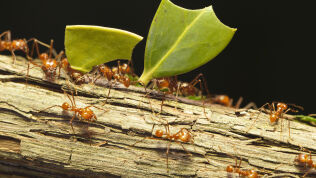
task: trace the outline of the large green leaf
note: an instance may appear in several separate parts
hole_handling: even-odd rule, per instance
[[[67,57],[70,64],[72,68],[80,71],[85,73],[91,71],[93,66],[108,62],[113,60],[120,59],[125,59],[130,60],[132,55],[133,48],[142,40],[142,37],[130,32],[118,29],[97,26],[79,25],[74,25],[70,26],[66,26],[65,35],[65,48]]]
[[[160,5],[153,20],[149,33],[146,46],[144,66],[144,71],[139,81],[146,85],[152,78],[156,78],[179,75],[193,70],[209,61],[219,54],[228,44],[232,38],[236,30],[236,29],[223,25],[216,16],[211,6],[197,10],[188,10],[175,5],[168,0],[162,0]]]

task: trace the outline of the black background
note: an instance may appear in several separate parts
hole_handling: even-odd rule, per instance
[[[314,105],[316,97],[315,76],[314,66],[315,66],[314,32],[313,26],[314,20],[313,6],[302,1],[268,0],[242,0],[238,1],[232,0],[171,0],[176,4],[191,9],[202,8],[212,4],[218,17],[224,24],[238,29],[232,41],[223,52],[209,63],[187,74],[180,76],[181,79],[188,81],[201,72],[206,76],[211,94],[226,94],[237,100],[239,96],[243,96],[246,102],[255,101],[259,107],[267,102],[278,101],[300,105],[305,108],[304,114],[316,112]],[[66,25],[96,25],[124,29],[139,34],[145,38],[134,50],[133,59],[135,64],[136,72],[140,75],[142,71],[146,37],[153,17],[161,0],[101,0],[77,1],[72,0],[58,1],[40,1],[31,0],[27,1],[1,1],[1,11],[0,32],[11,29],[13,38],[26,38],[35,37],[40,40],[48,43],[52,37],[55,41],[55,49],[64,50],[64,30]]]

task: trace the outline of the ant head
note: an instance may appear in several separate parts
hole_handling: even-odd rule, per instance
[[[302,163],[306,163],[308,158],[308,155],[307,155],[303,153],[299,154],[295,159],[296,162]]]
[[[48,54],[46,53],[41,53],[39,57],[41,60],[47,60],[48,58]]]
[[[279,119],[279,116],[277,114],[273,113],[270,115],[270,122],[273,123],[278,119]]]
[[[278,103],[277,106],[277,108],[282,108],[282,110],[286,110],[288,108],[287,104],[283,103]]]
[[[69,103],[65,102],[62,104],[62,109],[65,110],[69,110],[70,106]]]
[[[50,73],[55,72],[57,68],[57,64],[58,65],[56,60],[52,59],[47,59],[49,60],[44,60],[43,62],[43,66],[45,69],[46,70]]]
[[[258,173],[254,170],[250,170],[248,173],[248,178],[257,178],[258,177]]]
[[[71,71],[71,77],[72,79],[75,83],[80,85],[81,84],[85,83],[85,79],[82,73],[78,71],[76,71],[72,69],[71,68],[72,73]]]
[[[155,135],[157,137],[162,137],[163,135],[163,131],[161,130],[156,130]]]
[[[226,171],[230,173],[232,173],[234,171],[234,167],[232,165],[228,165],[226,168]]]

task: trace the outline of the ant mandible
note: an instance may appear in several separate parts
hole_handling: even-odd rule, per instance
[[[292,106],[298,109],[303,110],[305,109],[303,107],[292,104],[287,104],[280,102],[272,102],[271,104],[269,103],[264,104],[263,106],[258,109],[258,111],[263,110],[269,114],[270,123],[272,124],[276,123],[280,118],[281,120],[281,133],[282,131],[282,121],[283,115],[290,111],[293,112],[297,112],[299,111],[289,107],[290,106]],[[248,132],[252,127],[256,121],[258,119],[261,112],[260,112],[257,117],[247,131]],[[290,121],[288,121],[289,137],[290,139]],[[269,112],[267,112],[265,106],[268,106],[269,108]]]
[[[7,50],[11,52],[13,60],[13,64],[15,64],[16,58],[15,51],[23,51],[27,56],[27,58],[29,58],[28,53],[28,48],[26,39],[23,39],[11,40],[11,31],[9,30],[0,34],[0,51],[4,51]],[[5,40],[1,40],[2,37],[5,37]]]
[[[316,163],[313,163],[312,156],[311,157],[311,153],[310,151],[309,155],[304,153],[300,153],[295,159],[295,162],[297,162],[301,164],[305,164],[304,165],[305,168],[308,164],[309,167],[312,167],[302,176],[304,177],[314,168],[316,171]]]
[[[69,102],[64,102],[61,106],[59,105],[54,105],[44,109],[45,110],[40,110],[42,111],[55,107],[59,107],[63,109],[63,111],[73,111],[73,116],[69,123],[70,123],[73,133],[75,134],[74,130],[73,125],[72,123],[76,116],[78,116],[78,119],[81,120],[81,118],[86,121],[91,122],[96,121],[97,119],[96,114],[95,116],[94,112],[89,108],[92,107],[108,112],[109,111],[92,105],[87,106],[83,108],[81,108],[77,107],[73,93],[72,91],[72,98],[70,97],[68,93],[65,92],[65,93],[70,101],[71,104],[67,103]]]
[[[154,135],[157,137],[156,139],[165,140],[169,140],[169,141],[166,152],[166,157],[167,171],[169,172],[168,156],[170,148],[171,141],[174,141],[180,144],[185,152],[190,155],[193,155],[187,151],[183,145],[182,142],[185,143],[194,143],[193,135],[192,134],[189,130],[185,128],[181,128],[179,131],[174,134],[171,134],[170,129],[168,122],[166,123],[168,124],[164,125],[165,129],[165,133],[163,130],[159,129],[156,130]],[[141,142],[147,138],[151,139],[155,139],[156,138],[150,137],[145,137],[145,138],[133,144],[132,146],[134,146],[138,143]],[[153,125],[151,133],[153,133],[154,127],[156,125]]]

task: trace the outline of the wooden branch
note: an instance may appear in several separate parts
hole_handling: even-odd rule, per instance
[[[126,89],[118,84],[112,91],[108,103],[103,106],[108,88],[87,84],[80,86],[71,85],[77,89],[76,103],[80,107],[92,105],[109,111],[92,108],[98,118],[96,122],[88,123],[75,118],[74,122],[75,136],[72,131],[69,122],[72,116],[72,112],[66,113],[59,107],[44,109],[54,105],[61,105],[64,101],[69,102],[62,89],[68,87],[67,82],[61,78],[52,83],[43,79],[44,75],[39,67],[31,68],[27,86],[25,76],[27,63],[25,59],[19,58],[13,66],[11,57],[5,56],[0,56],[0,175],[36,176],[40,177],[51,176],[104,177],[108,176],[153,177],[227,177],[226,166],[235,164],[234,157],[242,158],[242,169],[254,169],[266,177],[296,177],[301,176],[308,170],[294,162],[295,157],[301,152],[300,147],[316,152],[316,128],[296,122],[290,121],[291,139],[289,139],[287,121],[283,119],[282,133],[280,124],[270,126],[268,116],[262,113],[249,132],[246,132],[253,123],[259,112],[254,110],[249,110],[244,115],[237,117],[234,109],[210,104],[206,104],[206,117],[200,103],[188,102],[184,99],[178,102],[169,98],[163,106],[163,112],[159,115],[161,100],[161,95],[157,92],[151,91],[150,100],[145,96],[144,88],[132,87]],[[167,120],[170,125],[171,133],[175,133],[182,128],[190,129],[194,137],[194,143],[181,143],[192,155],[188,155],[179,143],[172,141],[145,138],[152,136],[152,127],[163,129]],[[166,149],[170,142],[169,161],[169,172],[166,167]],[[314,176],[312,171],[308,176]],[[91,146],[89,135],[91,136]]]

